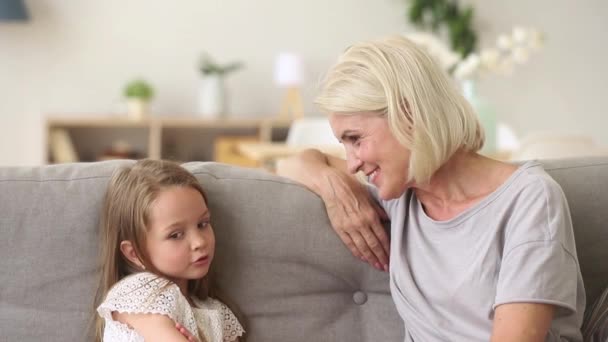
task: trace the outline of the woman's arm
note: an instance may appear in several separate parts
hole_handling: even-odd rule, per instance
[[[112,315],[113,319],[129,326],[132,328],[148,342],[160,341],[175,342],[191,342],[196,340],[185,337],[177,328],[174,321],[166,315],[156,314],[138,314],[113,312]]]
[[[341,239],[355,256],[369,263],[378,269],[388,271],[389,241],[381,223],[381,217],[386,219],[386,214],[373,199],[363,184],[357,180],[355,176],[348,173],[346,169],[346,162],[341,159],[326,155],[317,150],[308,149],[293,157],[281,160],[277,164],[277,174],[291,179],[303,184],[322,198],[333,228]]]
[[[503,342],[507,341],[530,342],[544,342],[554,316],[555,306],[549,304],[527,303],[514,303],[512,304],[504,304],[497,306],[495,312],[491,342]]]

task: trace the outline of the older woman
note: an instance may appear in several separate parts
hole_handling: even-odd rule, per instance
[[[537,162],[529,162],[518,166],[494,160],[477,154],[484,142],[483,132],[472,109],[449,78],[426,53],[403,37],[391,37],[385,39],[360,43],[348,48],[329,72],[317,101],[322,110],[328,113],[333,132],[346,148],[346,162],[311,149],[278,164],[278,173],[302,183],[323,198],[334,229],[354,255],[390,273],[391,294],[405,325],[407,341],[579,341],[585,297],[567,202],[558,184],[549,177]],[[385,211],[391,221],[390,254],[389,242],[380,222]],[[365,184],[357,180],[356,173],[367,177]]]

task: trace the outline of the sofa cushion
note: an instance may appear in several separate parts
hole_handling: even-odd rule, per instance
[[[56,165],[39,168],[4,168],[0,169],[0,255],[0,335],[2,341],[80,341],[91,340],[86,335],[86,326],[91,317],[94,292],[96,287],[97,257],[97,237],[99,213],[108,178],[114,168],[123,162],[109,162],[96,164],[72,164]]]
[[[580,158],[551,160],[543,161],[544,168],[562,187],[568,202],[572,218],[577,248],[577,253],[585,286],[587,299],[587,307],[591,306],[597,299],[608,284],[608,236],[608,157],[588,157]]]

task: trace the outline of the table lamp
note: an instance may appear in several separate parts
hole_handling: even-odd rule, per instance
[[[301,58],[297,55],[292,53],[285,52],[280,54],[276,57],[274,75],[275,82],[279,87],[287,89],[281,106],[280,116],[282,119],[286,119],[290,117],[290,113],[295,118],[301,118],[303,115],[302,99],[301,98],[300,87],[303,77],[303,71]]]
[[[28,14],[26,9],[22,1],[23,0],[0,0],[0,21],[26,21],[28,18]]]

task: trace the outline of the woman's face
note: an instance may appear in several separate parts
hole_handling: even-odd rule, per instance
[[[330,122],[335,136],[345,146],[348,171],[354,173],[361,171],[368,177],[370,182],[378,188],[380,198],[385,200],[397,198],[403,194],[407,187],[408,170],[410,151],[399,143],[390,131],[386,117],[371,113],[362,112],[353,115],[335,114],[330,115]]]

